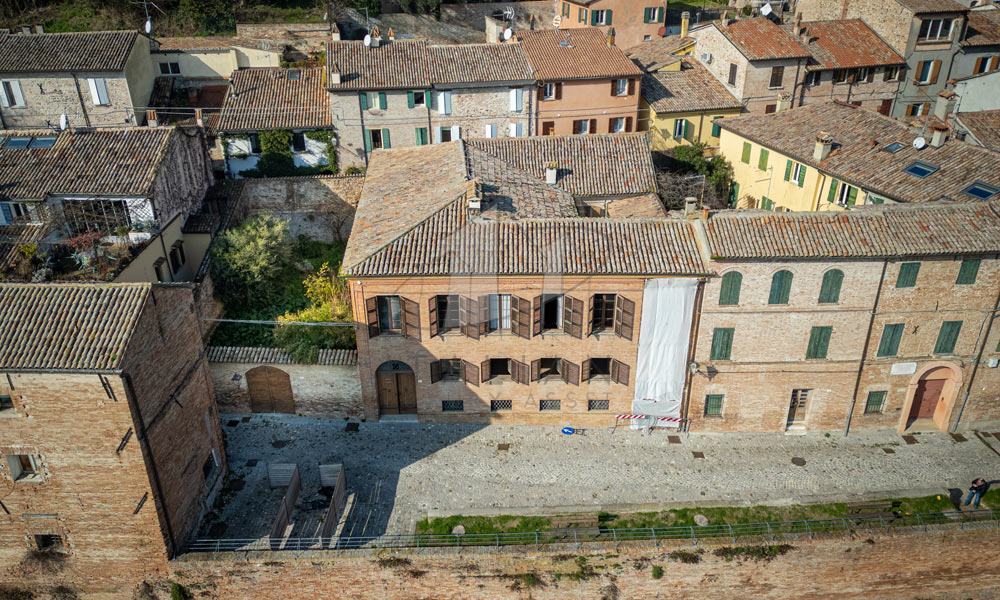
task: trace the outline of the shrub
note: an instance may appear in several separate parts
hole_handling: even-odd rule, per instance
[[[652,578],[658,580],[662,578],[663,574],[663,568],[657,564],[652,567]]]
[[[172,583],[170,590],[171,600],[187,600],[192,597],[189,592],[180,584],[176,583]]]
[[[287,223],[272,216],[256,216],[239,227],[222,232],[212,247],[212,275],[216,289],[226,305],[239,304],[258,306],[266,303],[271,295],[279,292],[276,288],[282,272],[290,266],[293,244]]]

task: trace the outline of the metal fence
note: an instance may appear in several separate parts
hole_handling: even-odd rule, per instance
[[[284,550],[288,551],[398,548],[535,546],[572,543],[649,541],[655,544],[662,540],[729,538],[735,543],[737,538],[750,536],[775,539],[779,536],[854,531],[859,529],[908,527],[913,528],[969,522],[992,522],[1000,530],[1000,509],[983,509],[962,512],[891,515],[855,516],[833,519],[751,523],[618,529],[596,528],[573,528],[545,531],[480,534],[428,534],[339,537],[287,538],[276,545],[267,537],[255,539],[198,539],[187,545],[186,552],[222,552]]]

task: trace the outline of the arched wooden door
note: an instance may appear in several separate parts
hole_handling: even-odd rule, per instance
[[[943,379],[927,379],[919,382],[911,408],[909,417],[911,420],[924,419],[930,419],[934,417],[937,408],[942,399],[943,393],[947,380]]]
[[[247,371],[246,376],[250,399],[251,410],[255,413],[268,413],[277,412],[295,414],[295,407],[289,375],[283,370],[268,366],[260,366]]]
[[[388,361],[380,366],[376,373],[380,414],[415,414],[417,410],[415,391],[415,375],[412,369],[405,363],[398,361]]]

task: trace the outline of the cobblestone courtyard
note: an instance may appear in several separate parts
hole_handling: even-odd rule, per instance
[[[1000,479],[1000,456],[970,432],[963,443],[944,433],[926,433],[915,436],[917,443],[910,445],[893,432],[795,436],[779,434],[680,434],[680,443],[669,443],[667,430],[644,436],[632,430],[587,429],[583,435],[564,435],[557,428],[403,423],[395,424],[361,423],[357,432],[345,432],[346,422],[290,416],[254,415],[244,422],[238,415],[222,415],[231,470],[246,480],[245,488],[231,495],[221,516],[227,523],[267,522],[278,508],[273,499],[255,498],[253,490],[265,475],[267,462],[299,463],[305,489],[318,464],[344,462],[350,504],[342,535],[379,535],[383,533],[412,533],[419,518],[457,514],[543,514],[562,510],[623,511],[692,503],[711,505],[751,505],[857,500],[889,496],[947,493],[949,487],[964,490],[975,476]],[[1000,449],[1000,439],[987,437],[993,448]],[[224,537],[243,537],[231,528]],[[805,459],[803,467],[793,463],[792,458]],[[498,450],[498,444],[509,444],[509,450]]]

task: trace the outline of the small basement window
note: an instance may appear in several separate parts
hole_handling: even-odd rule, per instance
[[[924,178],[940,169],[935,165],[922,161],[916,161],[902,170],[911,175],[913,175],[919,178]]]
[[[993,186],[981,181],[977,181],[977,182],[963,190],[964,193],[975,198],[984,200],[990,198],[1000,192],[1000,188]]]
[[[13,410],[14,406],[10,395],[0,395],[0,412],[9,410]]]

